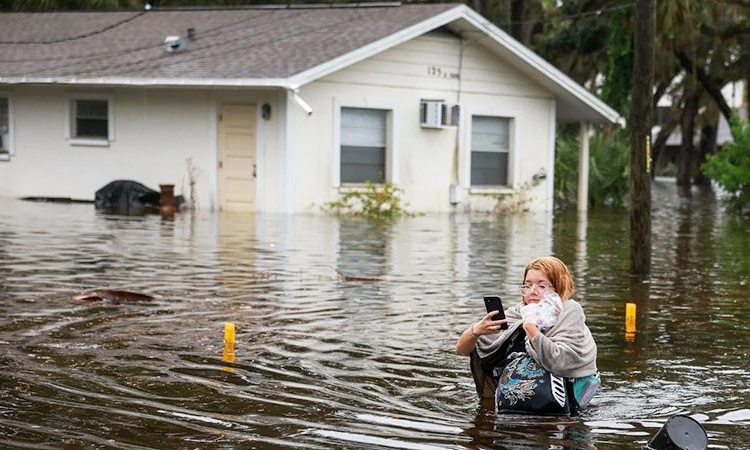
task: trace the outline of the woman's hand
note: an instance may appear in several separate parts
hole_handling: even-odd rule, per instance
[[[491,311],[486,315],[478,322],[472,326],[474,334],[479,335],[498,333],[503,325],[507,323],[507,319],[495,320],[491,320],[499,311]]]
[[[476,341],[481,335],[491,334],[499,332],[502,326],[507,323],[507,319],[497,320],[490,319],[498,313],[498,311],[492,311],[483,317],[480,321],[473,324],[462,333],[456,344],[456,350],[458,353],[468,355],[475,349]]]

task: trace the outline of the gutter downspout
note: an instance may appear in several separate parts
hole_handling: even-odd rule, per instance
[[[286,87],[292,99],[308,116],[312,114],[313,110],[311,106],[298,94],[299,89],[297,88]]]

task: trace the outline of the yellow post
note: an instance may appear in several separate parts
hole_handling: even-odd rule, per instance
[[[226,322],[224,328],[224,342],[223,357],[223,361],[231,363],[234,363],[235,359],[234,347],[235,339],[235,324],[230,322]]]
[[[625,329],[626,333],[636,333],[636,303],[626,303],[625,322]]]
[[[230,322],[226,322],[224,325],[224,338],[225,344],[228,343],[234,344],[235,340],[235,324]]]

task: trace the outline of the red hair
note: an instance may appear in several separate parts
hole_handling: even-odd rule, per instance
[[[530,261],[525,268],[522,283],[525,282],[526,276],[529,270],[538,270],[544,273],[550,282],[554,287],[557,293],[563,301],[572,298],[575,291],[575,283],[571,272],[567,265],[558,258],[551,256],[543,256]]]

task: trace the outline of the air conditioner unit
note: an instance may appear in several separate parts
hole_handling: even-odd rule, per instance
[[[443,126],[458,126],[460,118],[460,109],[459,105],[455,104],[444,104],[443,107],[442,122]]]
[[[443,115],[445,102],[438,100],[422,100],[420,106],[420,125],[424,128],[436,128],[438,129],[443,127]]]
[[[421,100],[420,111],[421,116],[420,125],[424,128],[432,128],[439,129],[450,126],[458,126],[459,122],[459,116],[460,110],[459,105],[452,104],[448,104],[444,101],[440,100]]]

